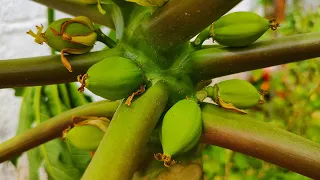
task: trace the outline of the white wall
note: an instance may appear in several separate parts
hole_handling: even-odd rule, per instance
[[[4,59],[8,59],[29,57],[46,55],[50,55],[50,50],[45,44],[41,46],[41,45],[34,43],[33,38],[25,33],[30,29],[35,30],[35,25],[43,24],[47,28],[46,20],[47,21],[46,7],[27,0],[0,0],[0,60]],[[0,142],[4,141],[14,136],[18,122],[19,110],[21,102],[21,98],[14,97],[14,91],[10,89],[0,89]],[[25,156],[17,169],[8,162],[0,164],[0,179],[27,179],[27,161]],[[232,11],[247,10],[254,5],[256,1],[252,0],[244,0]],[[60,18],[68,16],[68,15],[58,12],[55,18]],[[101,45],[95,49],[102,49]]]

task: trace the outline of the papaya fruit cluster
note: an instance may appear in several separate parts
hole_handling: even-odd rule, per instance
[[[193,43],[197,46],[201,45],[205,40],[211,37],[215,41],[219,44],[224,46],[231,47],[244,47],[249,45],[253,43],[257,40],[269,29],[276,30],[279,26],[275,19],[268,20],[254,13],[250,12],[234,12],[221,17],[210,26],[200,33],[197,37]]]
[[[242,109],[248,109],[264,102],[264,94],[257,91],[254,86],[245,80],[236,79],[232,79],[217,83],[213,86],[206,86],[195,94],[197,100],[191,99],[184,99],[179,101],[168,110],[164,116],[160,133],[160,139],[164,153],[159,153],[154,155],[156,160],[164,161],[164,165],[168,167],[176,163],[176,161],[171,157],[179,155],[188,151],[195,147],[199,142],[202,132],[202,121],[201,110],[198,104],[198,101],[202,102],[207,97],[212,99],[220,107],[234,112],[238,114],[243,114],[247,113]]]

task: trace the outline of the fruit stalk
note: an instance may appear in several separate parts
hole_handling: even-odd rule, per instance
[[[121,56],[123,53],[121,49],[117,48],[102,51],[89,53],[81,55],[70,55],[66,56],[71,64],[73,68],[73,72],[71,73],[68,72],[61,63],[60,57],[59,55],[28,58],[15,59],[8,60],[4,60],[0,62],[1,71],[0,74],[0,88],[17,87],[40,85],[54,84],[70,82],[76,81],[79,74],[84,74],[88,69],[91,65],[107,57],[116,56]]]
[[[107,180],[131,179],[141,159],[141,152],[146,144],[151,134],[151,133],[159,119],[167,104],[168,98],[168,92],[166,83],[160,81],[148,89],[139,97],[132,102],[131,106],[127,106],[123,101],[115,114],[94,156],[82,178],[83,180],[92,179],[98,180],[109,179]]]
[[[240,48],[229,48],[219,47],[202,49],[191,54],[189,61],[190,62],[189,66],[192,68],[193,76],[196,81],[205,80],[232,74],[256,69],[303,60],[318,57],[320,56],[320,40],[319,42],[320,33],[307,33],[309,34],[297,35],[274,39],[275,40],[257,42],[248,47]]]
[[[279,166],[299,173],[314,179],[320,179],[319,169],[320,171],[320,145],[307,139],[271,125],[259,121],[242,114],[236,113],[222,109],[215,105],[203,103],[201,107],[202,111],[202,116],[204,124],[204,132],[202,140],[205,143],[215,145],[226,148],[264,160],[270,162]]]

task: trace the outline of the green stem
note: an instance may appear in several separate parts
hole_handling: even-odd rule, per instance
[[[116,48],[106,50],[97,52],[88,53],[81,55],[70,55],[66,56],[71,64],[73,69],[72,73],[68,72],[61,62],[61,58],[60,55],[48,56],[37,57],[17,59],[4,60],[0,61],[0,88],[7,88],[29,86],[40,85],[55,84],[71,82],[76,81],[79,74],[83,74],[87,72],[88,68],[95,63],[107,57],[114,56],[120,56],[123,54],[122,49]]]
[[[54,23],[55,17],[55,11],[53,9],[49,8],[47,10],[47,17],[48,27],[53,21]],[[55,54],[55,50],[54,50],[50,48],[51,50],[51,54],[54,55]]]
[[[143,24],[145,31],[150,35],[145,38],[153,44],[158,46],[163,51],[167,50],[178,44],[184,43],[193,37],[202,30],[209,26],[213,22],[223,15],[242,0],[230,0],[226,1],[222,0],[178,0],[169,0],[166,4],[155,13],[148,21]]]
[[[151,87],[139,97],[138,96],[129,107],[123,102],[118,108],[100,144],[82,178],[84,180],[90,179],[101,180],[107,179],[110,180],[124,180],[131,179],[135,171],[136,171],[141,160],[149,138],[152,132],[167,104],[168,98],[168,92],[167,85],[163,82],[159,82]]]
[[[214,48],[209,48],[200,50],[193,53],[190,56],[189,64],[192,69],[194,79],[198,80],[205,80],[236,73],[257,69],[282,64],[314,58],[320,56],[320,33],[308,33],[306,34],[296,35],[258,42],[243,48],[230,48],[219,46],[214,46]]]
[[[210,104],[202,104],[202,115],[204,123],[204,127],[203,142],[223,147],[270,162],[279,166],[315,179],[320,179],[320,144],[316,143],[297,135],[255,119],[253,119],[244,115],[228,111],[222,109],[217,106]]]
[[[62,136],[62,131],[69,127],[73,125],[72,116],[101,116],[111,118],[119,105],[119,101],[111,102],[107,100],[103,101],[87,104],[62,113],[40,124],[34,128],[28,130],[0,144],[0,163],[10,159],[16,155],[18,155],[39,145],[46,142],[58,137]]]
[[[92,20],[94,22],[99,24],[104,25],[114,30],[114,26],[112,18],[109,12],[111,11],[113,5],[104,5],[103,7],[107,12],[108,13],[104,15],[99,12],[96,5],[88,5],[78,4],[66,1],[67,0],[33,0],[33,1],[44,5],[54,9],[60,10],[60,11],[68,13],[75,16],[79,16],[81,15],[86,16]]]
[[[116,42],[115,42],[109,37],[102,32],[101,29],[96,29],[98,30],[95,30],[97,34],[97,40],[103,43],[109,47],[109,48],[113,48],[117,45]]]
[[[197,80],[205,80],[236,73],[257,69],[272,66],[319,57],[320,55],[320,33],[309,33],[279,38],[273,40],[261,41],[244,48],[229,48],[220,46],[213,48],[202,49],[191,54],[189,58],[190,68],[192,68],[193,78]]]

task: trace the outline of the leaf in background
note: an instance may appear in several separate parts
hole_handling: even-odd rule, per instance
[[[112,40],[116,42],[117,41],[116,36],[116,31],[112,30],[111,29],[108,35],[108,37],[112,39]]]
[[[17,96],[23,96],[24,90],[26,88],[20,87],[16,87],[18,88],[11,88],[14,89],[15,93],[15,96],[19,97]]]
[[[60,180],[77,180],[81,178],[82,174],[78,168],[74,164],[68,151],[65,143],[59,139],[55,139],[53,140],[48,142],[42,145],[41,146],[41,151],[44,157],[45,161],[45,167],[49,177],[49,179]]]
[[[31,128],[32,123],[33,123],[35,118],[34,115],[34,111],[32,110],[33,104],[33,100],[35,89],[34,87],[27,87],[24,92],[22,102],[20,109],[19,120],[18,128],[16,134],[19,134]]]
[[[134,2],[142,6],[154,6],[147,0],[125,0],[128,2]]]
[[[69,110],[71,108],[71,104],[67,88],[65,84],[58,84],[59,95],[62,102]]]
[[[90,162],[91,161],[91,157],[89,152],[84,150],[80,150],[76,148],[70,143],[67,141],[65,141],[67,147],[73,161],[74,161],[75,165],[76,166],[80,169],[82,173],[83,173]]]
[[[76,83],[70,83],[66,85],[68,90],[69,95],[71,102],[71,104],[72,108],[80,106],[88,103],[89,102],[82,93],[78,92],[78,85],[77,87]]]
[[[249,165],[247,159],[248,156],[246,156],[240,153],[235,153],[234,158],[233,156],[233,160],[234,164],[232,164],[241,170],[244,170],[249,168]]]
[[[66,104],[65,106],[62,102],[61,102],[59,94],[58,85],[48,85],[43,87],[44,89],[44,93],[47,97],[47,102],[50,108],[51,113],[54,117],[55,116],[66,110],[67,110]]]
[[[74,164],[71,157],[65,144],[62,140],[58,139],[53,140],[39,146],[40,152],[41,150],[41,155],[44,159],[45,165],[46,170],[50,179],[61,180],[67,180],[80,179],[82,173],[77,168]],[[49,119],[51,113],[49,112],[48,107],[50,107],[50,110],[54,110],[53,113],[59,113],[63,111],[62,104],[60,101],[59,96],[57,85],[53,86],[51,85],[43,87],[43,89],[45,92],[44,94],[48,96],[48,101],[46,101],[46,97],[42,95],[42,87],[38,87],[36,89],[34,100],[34,108],[36,123],[39,124]],[[34,164],[36,165],[40,166],[40,164]],[[59,109],[52,109],[57,108]]]
[[[43,157],[42,155],[39,146],[28,151],[27,153],[29,164],[29,180],[38,180],[39,178],[39,169],[43,161]]]
[[[19,134],[31,128],[31,126],[34,121],[34,114],[32,109],[33,103],[34,90],[36,90],[32,87],[28,87],[26,88],[22,88],[20,89],[24,89],[21,107],[20,108],[19,121],[16,134]],[[20,155],[18,155],[10,160],[14,166],[16,166]]]

